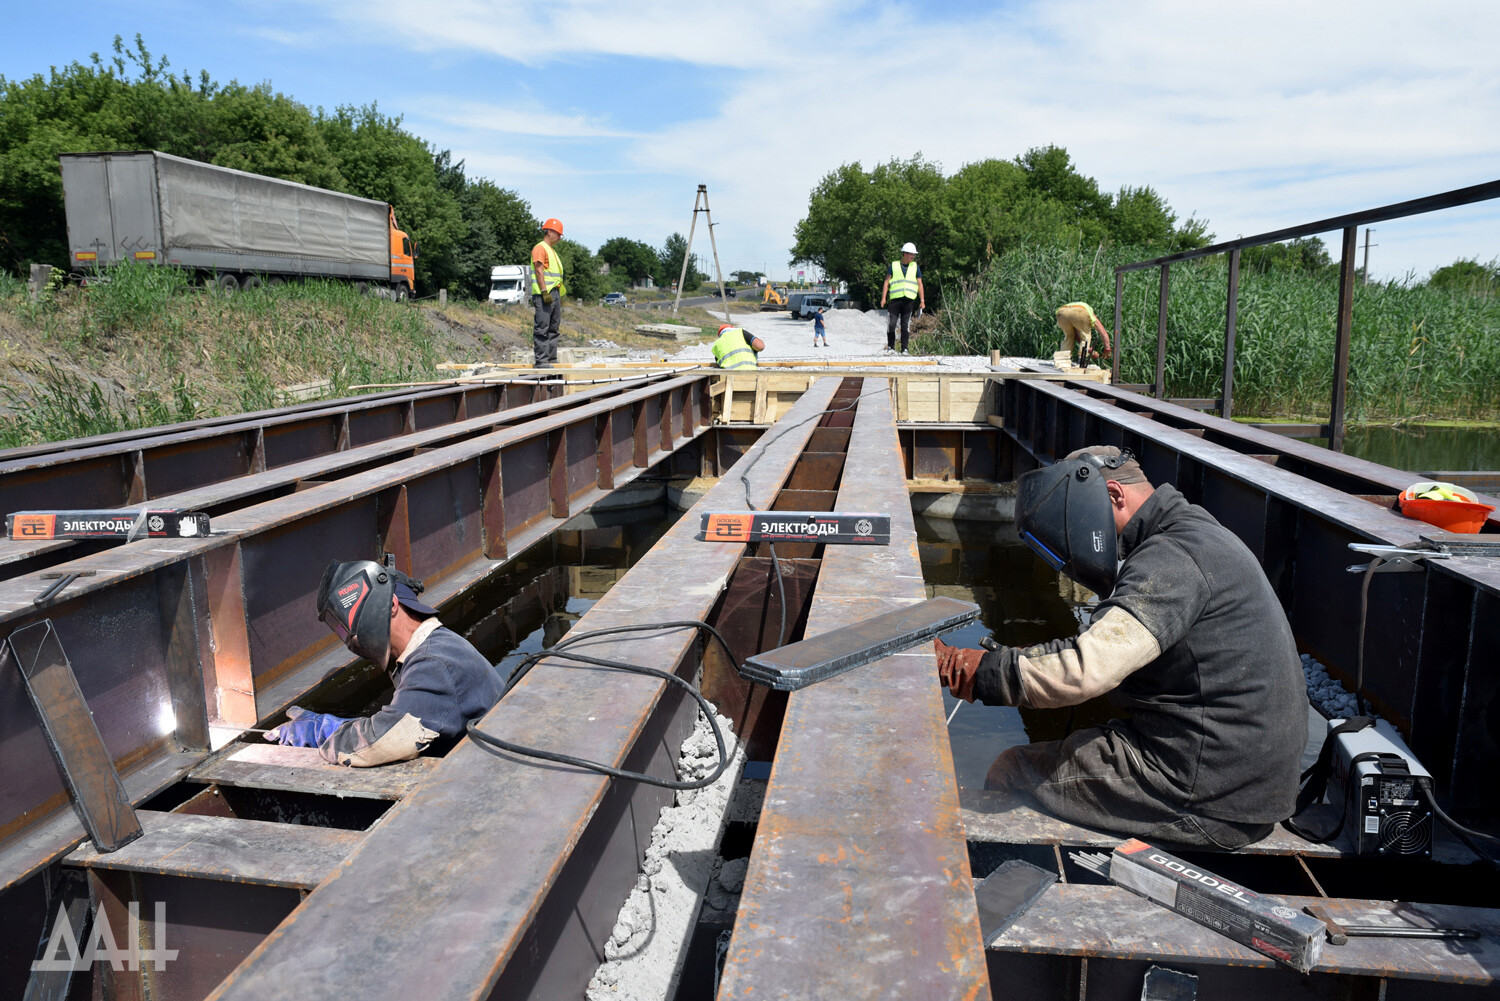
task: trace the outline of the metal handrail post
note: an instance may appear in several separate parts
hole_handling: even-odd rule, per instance
[[[1154,394],[1157,399],[1165,399],[1165,358],[1169,293],[1169,264],[1162,264],[1161,268],[1158,311],[1158,324],[1156,358]]]
[[[1348,372],[1352,326],[1352,305],[1358,227],[1352,224],[1344,229],[1340,267],[1338,308],[1336,324],[1334,371],[1331,396],[1329,445],[1332,450],[1342,452],[1345,431],[1344,415],[1346,404]]]
[[[1122,309],[1123,287],[1123,273],[1118,271],[1115,275],[1114,316],[1113,325],[1114,349],[1112,353],[1111,384],[1118,384],[1120,380],[1121,354],[1123,349],[1122,338]]]
[[[1224,359],[1224,368],[1219,412],[1222,418],[1229,420],[1232,416],[1232,393],[1236,339],[1237,305],[1239,286],[1241,251],[1238,247],[1230,252],[1228,278]]]

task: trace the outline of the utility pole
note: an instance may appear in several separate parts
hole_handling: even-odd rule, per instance
[[[1370,242],[1370,235],[1374,230],[1368,226],[1365,231],[1365,239],[1362,274],[1362,284],[1367,285],[1369,273],[1369,251],[1372,245]]]
[[[678,313],[687,271],[692,261],[692,242],[695,231],[697,214],[701,211],[705,214],[706,227],[709,233],[714,260],[716,278],[718,283],[726,319],[728,314],[727,294],[717,251],[714,230],[716,224],[712,223],[706,184],[698,184],[695,196],[693,215],[688,241],[673,307],[673,315]]]

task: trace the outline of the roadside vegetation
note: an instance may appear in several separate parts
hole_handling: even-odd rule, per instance
[[[1347,416],[1354,421],[1383,422],[1429,418],[1494,420],[1500,411],[1500,296],[1467,268],[1458,281],[1392,282],[1355,286]],[[1238,301],[1234,393],[1236,414],[1320,420],[1326,418],[1332,379],[1337,277],[1320,243],[1311,239],[1296,247],[1267,248],[1244,262]],[[1058,305],[1075,300],[1089,301],[1107,327],[1113,324],[1114,266],[1147,258],[1152,252],[1132,246],[1088,251],[1052,246],[1015,248],[998,257],[975,278],[946,287],[938,331],[918,342],[921,351],[980,355],[994,349],[1011,356],[1049,357],[1062,340],[1052,313]],[[1171,396],[1213,398],[1221,393],[1228,262],[1221,256],[1171,267],[1165,382]],[[1159,271],[1152,269],[1125,275],[1122,317],[1121,376],[1125,382],[1150,383],[1154,376]]]
[[[21,280],[0,271],[0,448],[284,406],[296,400],[340,397],[372,384],[434,381],[454,377],[438,363],[511,362],[513,348],[530,349],[531,309],[497,309],[476,301],[401,303],[359,294],[347,284],[316,281],[242,291],[231,295],[188,285],[181,271],[130,263],[112,270],[108,282],[53,287],[33,301]],[[677,349],[679,344],[635,335],[633,325],[656,319],[655,315],[570,301],[564,311],[563,345],[580,345],[607,339],[625,347]],[[674,321],[708,330],[714,320],[700,309],[685,309]]]

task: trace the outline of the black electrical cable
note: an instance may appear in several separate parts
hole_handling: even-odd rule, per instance
[[[1436,817],[1466,845],[1477,856],[1495,868],[1500,869],[1500,860],[1489,852],[1481,849],[1476,842],[1486,843],[1495,848],[1500,849],[1500,838],[1467,828],[1457,822],[1443,810],[1437,802],[1432,790],[1431,779],[1419,778],[1416,784],[1428,806]]]
[[[614,777],[675,790],[700,789],[712,784],[724,773],[729,763],[729,754],[713,708],[693,685],[672,673],[617,660],[587,656],[567,649],[577,643],[620,633],[690,628],[706,631],[714,637],[733,663],[733,656],[725,638],[713,627],[696,619],[611,627],[567,637],[554,646],[530,655],[517,666],[501,696],[502,700],[538,662],[548,658],[564,659],[591,666],[655,677],[684,688],[697,702],[708,721],[717,745],[719,761],[713,772],[700,779],[689,781],[659,779],[648,774],[621,769],[558,752],[524,746],[501,739],[480,729],[476,719],[467,723],[467,733],[478,744],[491,751],[500,750],[574,766]]]

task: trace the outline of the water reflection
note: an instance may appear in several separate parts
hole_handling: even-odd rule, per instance
[[[1027,645],[1076,634],[1088,620],[1088,607],[1096,600],[1091,593],[1051,570],[1019,539],[1013,524],[918,518],[916,522],[923,573],[929,596],[943,595],[974,602],[981,607],[980,621],[944,638],[955,645],[975,646],[989,633],[1004,645]],[[961,787],[980,788],[989,765],[1002,750],[1021,743],[1062,738],[1075,727],[1096,724],[1119,714],[1102,698],[1067,710],[1027,710],[960,703],[945,691],[945,711],[953,714],[949,729],[958,781]]]
[[[1347,430],[1344,453],[1397,469],[1416,472],[1449,471],[1500,470],[1500,436],[1493,427],[1459,427],[1409,425],[1398,427],[1355,427]],[[1328,438],[1308,439],[1314,444],[1327,447]]]

